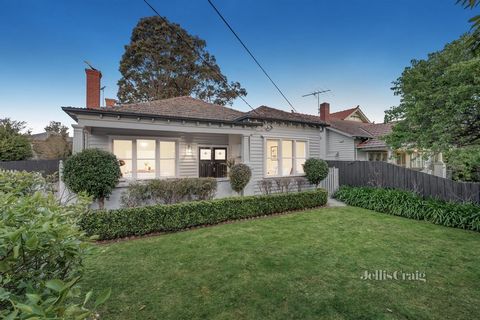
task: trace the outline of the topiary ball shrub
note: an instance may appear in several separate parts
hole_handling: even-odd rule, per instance
[[[63,180],[69,189],[76,193],[85,192],[97,200],[100,208],[104,208],[104,199],[110,195],[117,184],[121,176],[120,166],[116,156],[108,152],[97,149],[88,149],[75,154],[65,161],[63,171]]]
[[[313,184],[318,188],[319,183],[327,177],[328,173],[328,165],[326,161],[320,159],[308,158],[303,166],[305,174],[306,179],[312,184]]]
[[[250,167],[244,164],[236,164],[231,167],[229,174],[230,182],[232,189],[238,193],[241,193],[246,186],[250,180],[252,173]]]

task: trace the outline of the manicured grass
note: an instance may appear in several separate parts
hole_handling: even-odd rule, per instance
[[[87,261],[87,273],[83,282],[84,288],[102,289],[112,287],[112,296],[100,311],[102,319],[476,319],[480,313],[480,234],[377,213],[368,210],[350,207],[320,209],[282,216],[236,223],[154,237],[99,246],[99,251]],[[426,272],[426,282],[390,280],[386,281],[360,280],[364,270],[380,270],[413,272],[417,271]]]

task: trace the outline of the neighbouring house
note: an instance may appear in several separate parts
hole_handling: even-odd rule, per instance
[[[113,152],[124,164],[121,168],[123,180],[118,188],[125,187],[129,180],[182,177],[213,177],[218,179],[217,198],[233,194],[227,176],[227,160],[233,159],[246,164],[252,169],[252,177],[244,192],[245,195],[260,194],[259,181],[265,178],[282,177],[293,177],[303,175],[303,164],[308,157],[326,158],[326,123],[319,116],[288,112],[265,106],[259,107],[249,112],[242,112],[234,109],[205,102],[188,96],[131,104],[121,104],[109,103],[104,107],[100,107],[100,87],[101,71],[86,69],[87,81],[86,108],[68,107],[61,108],[75,121],[73,143],[73,153],[78,152],[86,148],[97,148]],[[119,192],[115,192],[109,201],[118,201]]]
[[[58,133],[48,132],[46,131],[44,132],[30,135],[30,140],[32,148],[33,154],[33,159],[59,159],[64,158],[71,154],[73,139],[72,137],[64,137]]]
[[[446,176],[445,164],[443,163],[441,153],[434,157],[424,157],[421,152],[415,151],[413,152],[405,150],[392,150],[385,142],[382,138],[391,132],[394,123],[372,123],[364,113],[359,106],[337,112],[330,113],[330,105],[327,103],[322,103],[319,110],[320,118],[325,122],[330,125],[326,131],[327,146],[326,159],[333,160],[351,160],[374,161],[384,161],[415,170],[417,170],[442,177]]]

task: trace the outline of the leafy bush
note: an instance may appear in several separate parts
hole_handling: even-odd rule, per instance
[[[216,192],[217,188],[217,181],[213,178],[184,178],[180,179],[173,179],[161,180],[157,179],[141,182],[133,182],[128,186],[127,190],[123,192],[121,200],[123,207],[135,207],[148,205],[158,203],[168,204],[177,203],[182,201],[201,200],[205,200],[212,199]]]
[[[480,182],[480,145],[475,146],[471,146],[462,148],[456,148],[449,151],[445,153],[446,160],[447,166],[452,172],[452,180],[463,181]]]
[[[101,239],[112,239],[137,235],[143,235],[155,232],[164,232],[175,231],[195,226],[219,223],[225,221],[272,214],[282,212],[316,207],[325,205],[327,201],[327,191],[322,189],[297,193],[288,193],[264,196],[255,196],[235,197],[205,201],[188,202],[170,205],[160,205],[112,210],[100,210],[83,215],[79,225],[90,235],[97,235]]]
[[[328,173],[328,165],[326,161],[320,159],[308,158],[303,166],[305,174],[306,179],[312,184],[313,184],[318,188],[319,183],[327,177]]]
[[[104,199],[109,196],[117,184],[121,175],[119,162],[115,156],[108,152],[97,149],[87,149],[72,156],[65,161],[63,172],[63,180],[69,189],[76,193],[85,192],[89,195],[98,200],[100,209],[104,207]]]
[[[82,303],[78,303],[81,291],[78,284],[82,271],[82,260],[89,250],[87,239],[83,232],[79,230],[76,224],[79,217],[87,210],[89,199],[80,193],[77,204],[67,206],[59,204],[51,193],[37,191],[44,182],[38,174],[21,172],[7,173],[1,172],[0,177],[0,255],[0,317],[10,319],[41,319],[88,318],[92,313],[86,308],[88,299]],[[102,302],[108,295],[104,295],[98,302]],[[92,294],[88,293],[86,298]]]
[[[48,185],[46,181],[39,172],[14,171],[10,171],[0,170],[0,193],[10,193],[18,196],[29,195],[33,194],[37,191],[48,191]]]
[[[448,202],[431,198],[425,199],[411,192],[401,190],[364,187],[358,187],[342,186],[334,195],[335,198],[350,205],[369,209],[380,212],[404,217],[419,220],[424,220],[441,225],[476,231],[480,231],[480,206],[469,203],[460,203]]]
[[[28,136],[30,132],[24,133],[27,124],[23,121],[16,121],[9,118],[4,118],[0,120],[0,161],[15,161],[28,159],[33,155],[30,141]]]
[[[231,167],[230,170],[229,174],[230,182],[232,189],[238,193],[241,193],[251,179],[252,172],[250,168],[250,167],[245,164],[239,163],[241,164],[236,164]]]

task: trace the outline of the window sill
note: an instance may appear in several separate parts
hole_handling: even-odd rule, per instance
[[[280,176],[263,176],[264,179],[268,179],[285,178],[290,178],[305,177],[305,174],[296,174],[296,175]]]

